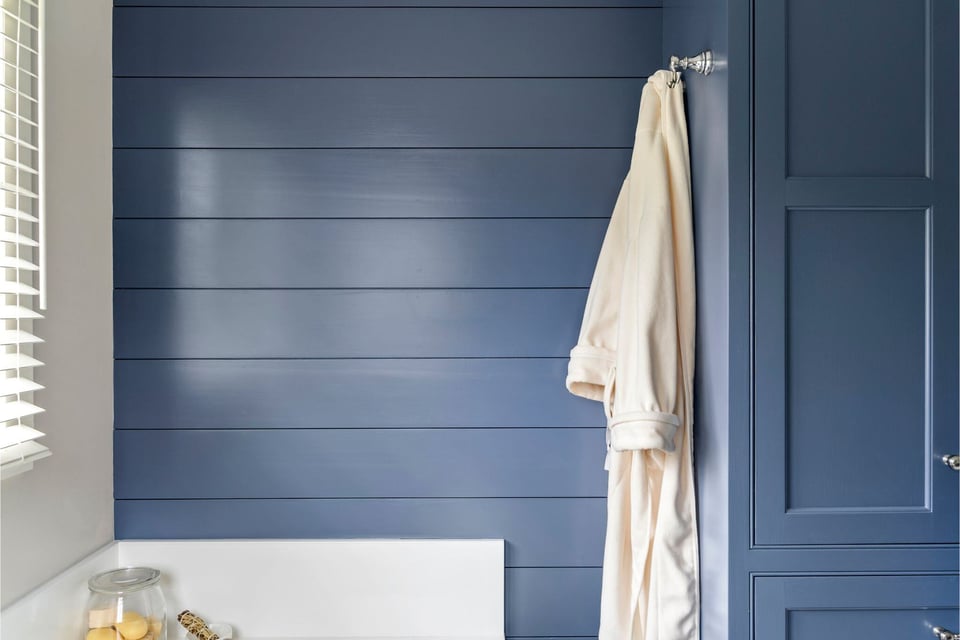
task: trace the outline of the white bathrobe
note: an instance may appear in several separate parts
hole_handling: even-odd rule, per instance
[[[602,247],[587,302],[578,343],[571,352],[566,385],[572,393],[604,403],[608,421],[608,515],[602,586],[599,640],[696,640],[699,626],[698,551],[692,459],[692,386],[694,369],[695,286],[688,143],[684,116],[682,82],[671,88],[672,72],[660,71],[649,79],[643,90],[630,169],[624,181]]]

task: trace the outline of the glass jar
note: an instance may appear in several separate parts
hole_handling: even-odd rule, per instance
[[[86,640],[166,640],[166,604],[159,583],[160,571],[145,566],[112,570],[95,575],[88,582],[90,592],[84,624]]]

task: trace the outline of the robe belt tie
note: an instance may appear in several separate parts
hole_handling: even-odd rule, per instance
[[[613,407],[614,389],[616,374],[616,366],[611,366],[607,373],[604,385],[603,402],[604,412],[607,419],[607,424],[605,432],[606,447],[606,451],[603,469],[609,471],[610,467],[611,445],[611,432],[610,425],[613,415]]]

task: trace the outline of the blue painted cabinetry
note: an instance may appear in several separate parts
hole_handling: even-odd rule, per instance
[[[944,1],[906,3],[895,0],[833,3],[788,0],[757,3],[755,234],[754,250],[756,446],[756,544],[957,543],[957,475],[940,462],[942,455],[957,452],[958,283],[956,2]],[[825,73],[835,62],[869,49],[870,65],[834,80]],[[863,26],[854,30],[841,26],[855,21]]]
[[[868,638],[878,640],[892,640],[932,638],[931,631],[934,625],[956,630],[958,621],[958,580],[956,575],[878,575],[874,576],[832,576],[760,577],[755,580],[756,638],[790,638],[798,640],[846,640],[852,638]]]
[[[750,421],[732,424],[733,443],[749,443],[750,463],[732,467],[732,487],[749,487],[749,495],[733,495],[731,574],[734,636],[751,626],[757,640],[814,640],[851,637],[926,638],[934,624],[955,628],[957,619],[958,474],[940,462],[943,455],[958,451],[958,198],[957,4],[952,0],[905,2],[894,0],[758,0],[753,3],[753,151],[752,264],[733,287],[748,287],[752,300],[750,388],[734,386],[735,413]],[[741,370],[743,353],[734,353],[734,373]],[[742,306],[733,317],[745,319]]]

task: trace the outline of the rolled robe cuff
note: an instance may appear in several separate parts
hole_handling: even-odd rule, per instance
[[[673,414],[658,412],[635,411],[615,414],[609,421],[610,445],[616,451],[622,451],[652,449],[658,449],[668,452],[673,452],[675,447],[674,440],[681,419]]]
[[[610,371],[615,366],[615,352],[603,348],[582,345],[578,345],[571,350],[566,381],[566,387],[572,394],[596,401],[603,401],[604,395],[604,387]]]

